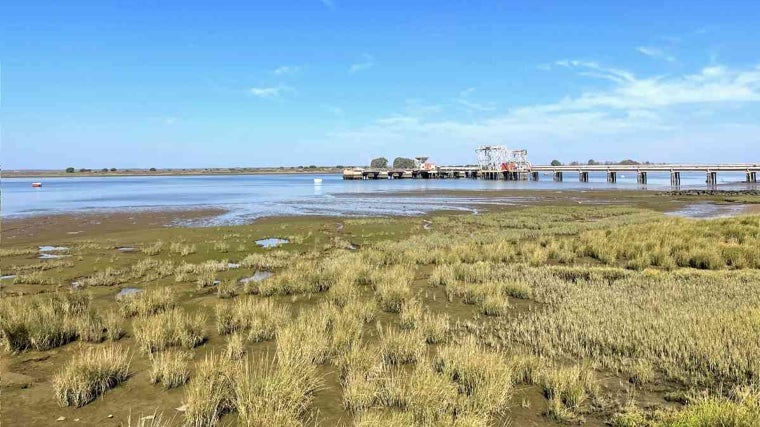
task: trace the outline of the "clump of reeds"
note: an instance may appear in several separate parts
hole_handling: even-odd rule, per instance
[[[423,309],[422,304],[418,299],[412,298],[402,304],[399,316],[399,326],[403,329],[412,329],[418,326],[423,316]]]
[[[126,278],[123,271],[114,269],[108,266],[106,269],[96,272],[90,276],[78,280],[83,287],[101,286],[114,286],[125,282]]]
[[[425,338],[425,341],[429,344],[434,344],[444,342],[450,329],[450,324],[448,315],[444,314],[438,315],[428,313],[422,316],[419,328]]]
[[[230,335],[227,341],[227,345],[224,353],[226,357],[232,360],[237,360],[242,358],[245,354],[245,347],[246,337],[242,334],[235,333]]]
[[[174,254],[178,254],[184,257],[185,256],[192,254],[196,252],[196,247],[194,244],[192,245],[183,244],[178,242],[175,242],[170,244],[170,252]]]
[[[341,308],[350,302],[357,299],[357,292],[352,281],[344,279],[343,280],[339,280],[331,286],[327,293],[328,300]]]
[[[560,404],[572,412],[577,411],[580,407],[589,397],[595,397],[598,393],[598,386],[594,379],[593,372],[590,367],[578,365],[569,367],[560,367],[546,370],[543,374],[541,380],[545,396],[550,400],[550,408],[552,404],[556,406]],[[564,412],[561,408],[555,407],[557,415],[564,416]]]
[[[5,258],[7,257],[20,256],[36,254],[39,250],[36,248],[2,248],[0,251],[0,257]]]
[[[737,386],[727,397],[717,396],[703,396],[697,399],[682,410],[678,411],[673,410],[656,413],[656,423],[650,424],[670,427],[693,426],[755,426],[760,425],[760,390],[757,385],[753,386]]]
[[[286,251],[280,250],[271,250],[264,254],[254,253],[248,255],[241,260],[240,263],[243,268],[248,268],[260,270],[270,270],[285,267],[293,256]]]
[[[479,301],[478,305],[482,313],[488,316],[502,316],[507,313],[509,306],[509,302],[505,297],[498,293],[491,293],[484,296],[482,300]]]
[[[0,299],[0,341],[7,350],[12,352],[23,351],[28,349],[45,350],[65,344],[77,338],[79,332],[86,329],[86,319],[78,320],[90,316],[88,295],[77,292],[57,293],[50,296],[42,296]]]
[[[623,366],[623,371],[630,383],[640,386],[652,382],[655,377],[655,371],[651,362],[645,359],[637,359]]]
[[[164,243],[160,240],[159,240],[150,245],[141,248],[141,252],[142,252],[147,255],[152,256],[158,255],[161,251],[164,245]]]
[[[252,297],[244,297],[234,301],[228,305],[219,305],[216,310],[217,320],[217,329],[220,334],[242,333],[246,335],[249,341],[256,342],[273,339],[278,329],[291,318],[287,307],[274,302],[268,299],[258,300]]]
[[[440,265],[437,265],[429,276],[428,283],[434,286],[445,286],[456,283],[456,276],[455,272],[454,267],[449,264],[444,264]]]
[[[129,375],[130,357],[119,345],[99,348],[90,348],[78,354],[66,365],[62,371],[53,377],[53,386],[56,399],[61,406],[74,406],[81,407],[127,379]]]
[[[117,303],[122,316],[127,317],[139,316],[144,317],[156,314],[172,309],[175,305],[176,301],[176,297],[173,291],[167,287],[158,287],[156,288],[143,290],[142,292],[135,292],[124,295],[117,300]]]
[[[415,425],[412,413],[390,410],[374,410],[363,413],[355,419],[354,426],[357,427],[371,427],[394,426],[408,426]]]
[[[234,383],[235,403],[241,423],[245,425],[302,425],[302,417],[308,409],[313,393],[322,385],[322,378],[317,374],[316,369],[312,364],[302,360],[290,360],[287,364],[280,360],[274,361],[270,359],[264,358],[247,364],[243,375],[239,375]]]
[[[441,348],[435,360],[436,370],[457,383],[459,387],[459,392],[468,397],[467,405],[476,410],[488,413],[501,413],[507,409],[513,385],[514,374],[510,366],[501,355],[484,349],[470,336],[461,345],[451,344]]]
[[[171,347],[180,346],[190,350],[205,341],[207,337],[205,329],[206,318],[204,314],[200,313],[193,316],[178,309],[170,311],[163,312],[152,317],[137,319],[133,322],[135,339],[140,347],[148,353],[159,351]]]
[[[60,283],[59,279],[45,275],[42,271],[33,271],[26,274],[18,274],[13,280],[13,284],[45,285],[56,285]]]
[[[106,312],[102,319],[103,321],[103,326],[105,330],[105,335],[107,339],[112,341],[116,341],[123,337],[125,334],[121,318],[116,311],[111,310],[111,311]]]
[[[500,283],[501,290],[503,294],[509,296],[520,299],[530,299],[532,295],[532,290],[529,284],[525,281],[518,281],[508,281]]]
[[[156,384],[161,383],[166,389],[174,388],[186,383],[189,380],[190,374],[188,362],[191,358],[191,354],[181,351],[168,351],[151,355],[151,368],[149,374],[149,379],[152,384]]]
[[[400,312],[402,305],[410,298],[411,292],[409,285],[401,281],[388,280],[375,285],[375,294],[378,305],[383,311],[395,313]]]
[[[214,286],[216,282],[215,273],[214,271],[204,270],[199,273],[196,282],[196,289],[201,290],[205,288]]]
[[[411,373],[397,371],[390,374],[383,384],[380,394],[380,400],[385,406],[394,407],[411,413],[415,425],[434,425],[451,420],[458,406],[458,392],[456,384],[450,381],[443,376],[438,374],[426,364],[418,364]]]
[[[82,341],[96,343],[103,341],[103,337],[104,327],[102,319],[96,312],[91,310],[71,319],[75,329],[78,339]]]
[[[276,355],[278,360],[286,365],[297,364],[304,362],[316,364],[326,363],[330,357],[330,338],[326,326],[326,317],[318,310],[314,310],[314,316],[303,315],[281,328],[278,334]]]
[[[400,331],[392,328],[380,331],[380,351],[384,362],[390,365],[414,363],[421,359],[425,351],[425,339],[418,330],[406,331]]]
[[[185,388],[185,399],[187,407],[185,414],[185,425],[202,427],[216,425],[223,414],[235,409],[235,379],[239,377],[241,368],[240,364],[229,359],[211,354],[196,364],[194,377]]]
[[[217,287],[217,296],[222,299],[231,298],[236,296],[238,292],[238,287],[236,281],[232,280],[225,280],[221,281]]]

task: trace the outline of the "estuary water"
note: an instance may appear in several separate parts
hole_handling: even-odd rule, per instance
[[[608,184],[604,173],[590,174],[590,182],[582,183],[567,174],[564,182],[553,182],[550,176],[542,175],[539,181],[492,181],[468,179],[421,179],[344,181],[341,175],[281,174],[265,175],[92,177],[74,178],[4,178],[0,183],[3,218],[69,213],[87,213],[103,211],[204,208],[222,208],[229,211],[215,220],[219,223],[238,223],[265,216],[288,215],[413,215],[438,210],[478,211],[478,206],[498,204],[520,204],[537,196],[532,192],[502,197],[487,193],[479,195],[478,191],[495,190],[550,190],[555,191],[592,189],[645,190],[670,190],[668,174],[650,174],[648,186],[636,185],[635,174],[619,174],[617,184]],[[742,182],[743,174],[718,174],[720,187],[733,189],[756,188]],[[705,188],[704,174],[682,174],[682,189]],[[467,196],[440,192],[446,190],[466,190]],[[42,182],[42,188],[32,188],[31,182]],[[320,184],[315,183],[315,178],[323,179]]]

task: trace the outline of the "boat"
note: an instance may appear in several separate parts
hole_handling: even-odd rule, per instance
[[[42,187],[42,183],[40,182],[34,182],[31,184],[33,188],[38,188]]]
[[[313,182],[315,183],[313,184],[320,184],[322,183],[322,179],[320,178],[314,178]]]

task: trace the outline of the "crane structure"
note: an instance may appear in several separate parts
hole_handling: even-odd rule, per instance
[[[527,173],[531,171],[531,165],[527,158],[527,150],[523,149],[517,150],[509,150],[506,146],[500,145],[489,145],[476,147],[477,158],[478,164],[481,170],[488,171],[494,171]]]

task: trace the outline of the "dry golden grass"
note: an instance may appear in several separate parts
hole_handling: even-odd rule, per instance
[[[89,309],[89,298],[86,294],[79,292],[57,293],[50,296],[41,296],[26,298],[0,298],[0,340],[7,351],[15,352],[33,349],[42,351],[62,345],[74,340],[78,337],[79,332],[92,332],[87,322],[92,320]]]
[[[163,248],[164,244],[163,242],[159,240],[150,245],[142,247],[141,250],[144,254],[151,256],[154,256],[159,254]]]
[[[388,328],[380,331],[380,352],[385,364],[392,365],[411,363],[415,363],[423,357],[425,350],[425,337],[418,330],[404,331],[398,330],[394,328]]]
[[[149,379],[152,384],[161,383],[166,389],[174,388],[184,384],[189,380],[190,374],[188,362],[193,356],[189,353],[181,351],[169,351],[151,355],[151,368],[149,374]]]
[[[424,314],[418,327],[424,336],[425,340],[428,344],[435,344],[445,342],[450,329],[450,325],[449,316],[445,314],[436,315],[430,314]]]
[[[206,316],[201,313],[191,315],[179,309],[170,310],[151,317],[136,319],[133,323],[135,340],[140,348],[147,353],[151,353],[171,347],[181,347],[191,349],[204,342],[207,337],[206,330]]]
[[[450,344],[440,349],[434,363],[437,371],[458,384],[460,393],[468,397],[465,405],[476,412],[495,413],[502,413],[507,410],[509,401],[512,391],[514,374],[512,366],[506,361],[502,355],[489,351],[478,345],[473,337],[468,337],[461,345]]]
[[[184,244],[175,242],[170,244],[170,253],[174,254],[178,254],[184,257],[185,256],[192,254],[196,252],[196,246],[192,244]]]
[[[197,427],[215,426],[219,421],[221,416],[235,408],[235,379],[239,377],[241,369],[240,364],[229,359],[211,354],[196,364],[195,375],[185,389],[185,400],[187,407],[185,414],[185,425]]]
[[[154,315],[172,309],[176,303],[176,295],[169,287],[158,287],[156,288],[143,290],[142,292],[137,292],[126,294],[117,300],[119,310],[124,317],[130,317],[137,316],[144,317]]]
[[[536,298],[546,304],[542,310],[521,314],[510,327],[497,332],[505,341],[527,345],[537,353],[551,357],[565,356],[589,358],[636,359],[642,360],[671,379],[698,386],[710,386],[720,383],[739,384],[760,379],[760,343],[756,338],[760,329],[756,320],[760,297],[756,285],[760,276],[757,272],[714,273],[647,271],[611,282],[603,279],[580,280],[574,286],[559,278],[536,282]]]
[[[59,279],[50,276],[46,274],[41,271],[33,271],[26,274],[18,274],[13,280],[13,284],[20,284],[43,285],[50,285],[52,286],[57,285],[60,283]]]
[[[223,299],[232,298],[238,295],[238,286],[236,280],[222,280],[217,287],[217,296]]]
[[[83,406],[127,379],[129,375],[130,357],[119,345],[99,348],[90,348],[78,354],[66,365],[62,371],[53,377],[53,386],[56,399],[61,406]]]
[[[412,298],[402,304],[399,316],[399,326],[404,329],[413,329],[418,326],[422,319],[423,315],[423,304],[417,299]]]
[[[246,350],[245,349],[246,338],[243,334],[239,334],[235,333],[228,337],[227,344],[224,355],[228,358],[232,360],[238,360],[242,358],[245,354]]]
[[[256,342],[273,339],[280,327],[290,319],[289,307],[274,302],[268,299],[262,300],[244,296],[235,300],[230,304],[221,304],[217,306],[216,314],[217,320],[217,329],[220,334],[240,333],[247,337],[248,341]]]
[[[241,424],[255,426],[291,426],[302,425],[303,417],[309,406],[314,392],[320,388],[323,381],[312,364],[304,361],[291,361],[285,364],[264,358],[247,364],[242,374],[236,378],[234,385],[235,399],[235,404]]]

